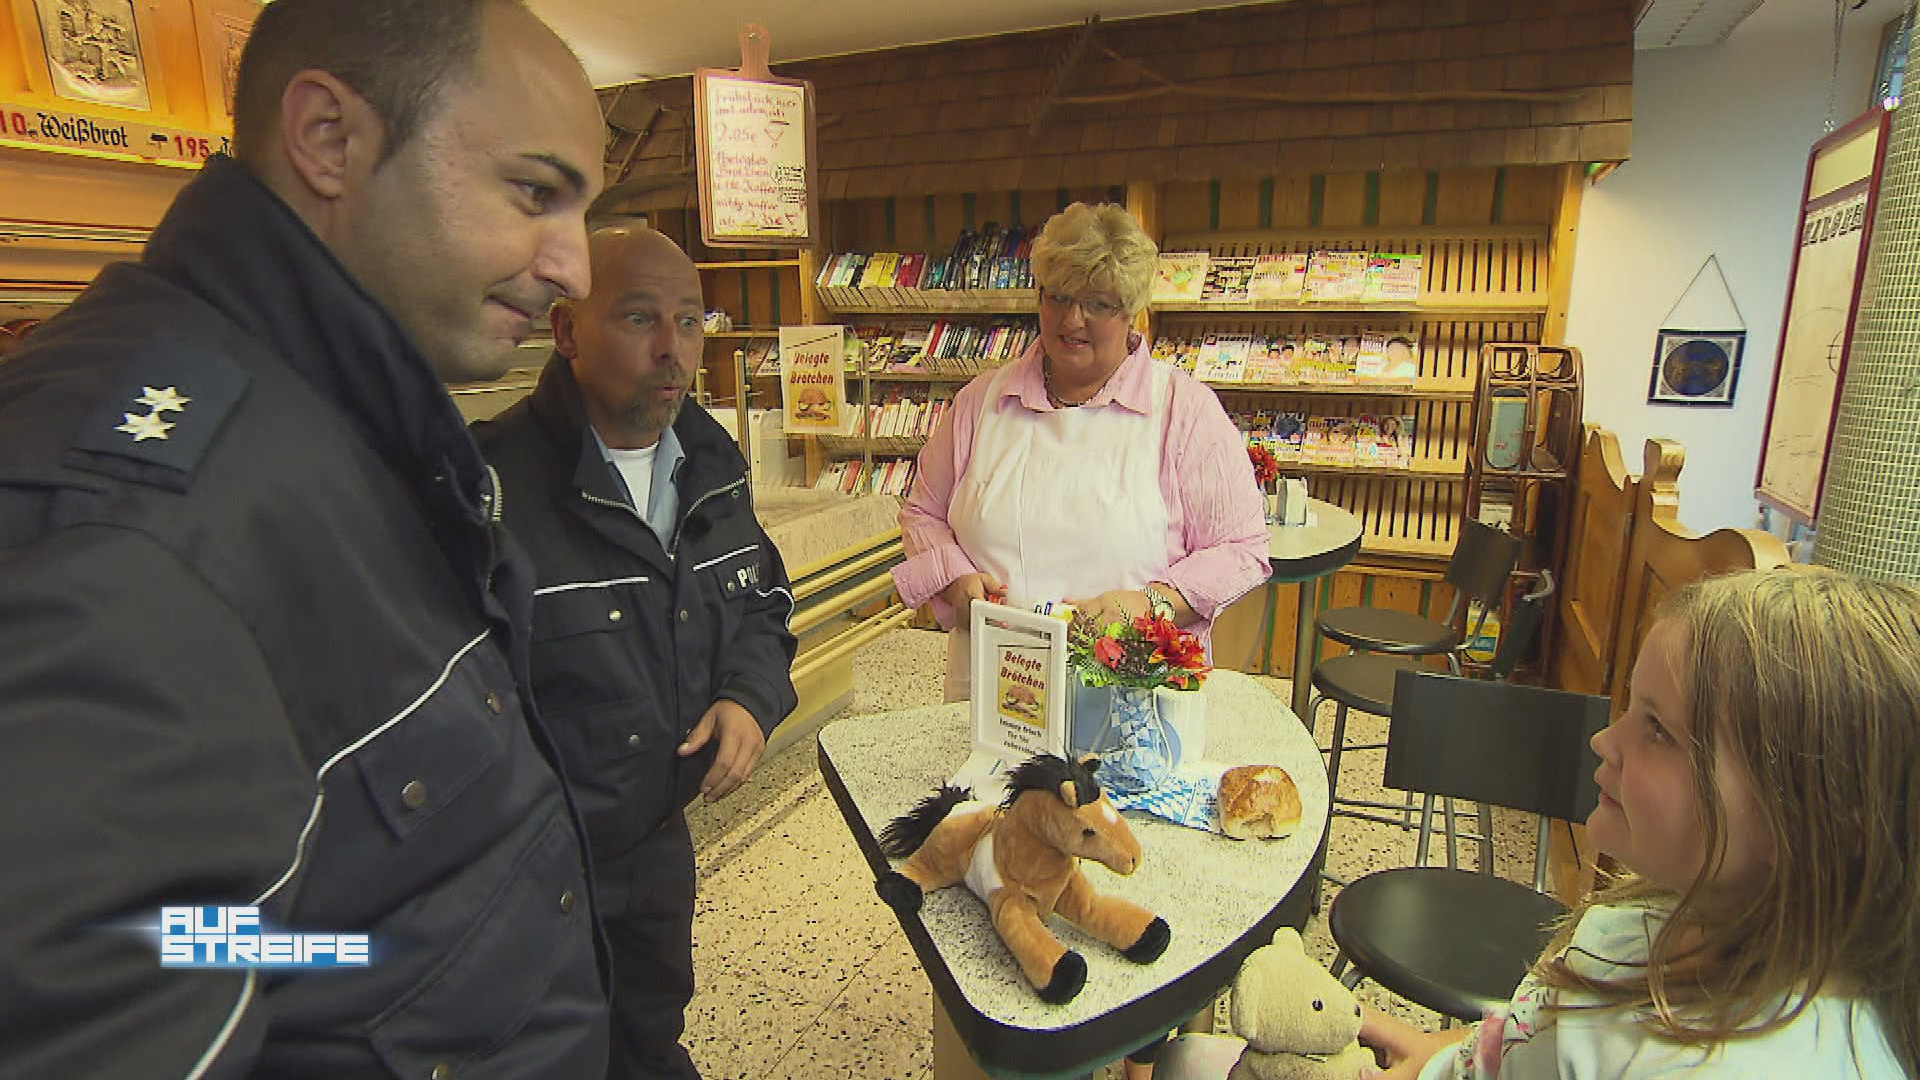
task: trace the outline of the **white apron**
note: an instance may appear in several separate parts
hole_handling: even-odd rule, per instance
[[[949,503],[948,522],[972,563],[1004,583],[1013,602],[1091,598],[1111,590],[1135,590],[1164,575],[1169,566],[1169,513],[1159,482],[1171,382],[1167,367],[1153,363],[1151,386],[1152,413],[1145,416],[1115,405],[1035,413],[1016,403],[999,409],[1009,368],[995,373],[976,426],[970,462]],[[957,627],[949,633],[946,700],[969,698],[971,649],[967,613],[962,610]]]

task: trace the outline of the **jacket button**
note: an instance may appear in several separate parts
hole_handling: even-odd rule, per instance
[[[453,1073],[452,1066],[446,1062],[440,1062],[433,1067],[430,1074],[430,1080],[451,1080]]]
[[[629,748],[637,750],[641,748],[643,744],[642,736],[636,733],[629,735],[626,741]]]
[[[428,795],[427,788],[423,781],[416,779],[407,783],[403,788],[401,794],[402,803],[409,809],[414,810],[420,809],[426,804]]]
[[[736,584],[732,581],[728,581],[725,586],[725,592],[732,594],[736,588]]]
[[[686,609],[681,609],[678,614],[679,621],[684,624],[689,621],[690,615],[689,611]]]
[[[559,904],[560,910],[563,915],[571,914],[576,904],[576,900],[575,893],[571,890],[566,890],[561,895]]]
[[[622,610],[618,609],[611,609],[608,613],[608,620],[611,622],[618,622],[622,620],[623,616]]]
[[[503,710],[503,704],[501,699],[497,693],[490,692],[486,695],[485,702],[489,710],[493,713],[497,715],[501,714]]]

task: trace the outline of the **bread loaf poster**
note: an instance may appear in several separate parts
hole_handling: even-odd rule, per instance
[[[1071,692],[1067,667],[1067,622],[1061,618],[983,601],[974,601],[970,617],[972,742],[969,760],[951,782],[954,786],[974,789],[976,798],[996,802],[1004,788],[1004,772],[1038,754],[1068,755],[1068,696]]]
[[[780,327],[779,336],[782,398],[786,433],[838,434],[844,432],[849,414],[846,401],[844,365],[844,329],[839,325]]]

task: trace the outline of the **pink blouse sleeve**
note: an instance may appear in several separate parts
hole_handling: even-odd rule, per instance
[[[944,626],[953,626],[956,614],[940,595],[956,578],[979,571],[961,547],[946,517],[954,490],[970,462],[974,431],[987,378],[982,376],[963,388],[919,454],[916,476],[899,516],[907,558],[892,570],[894,581],[904,603],[912,608],[930,602],[936,619]]]
[[[1182,508],[1182,551],[1166,573],[1166,581],[1180,591],[1208,627],[1223,609],[1268,579],[1270,542],[1265,519],[1263,497],[1254,478],[1242,436],[1210,388],[1176,372],[1161,486]]]

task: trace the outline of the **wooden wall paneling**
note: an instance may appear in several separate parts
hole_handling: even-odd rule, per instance
[[[1201,181],[1180,181],[1163,184],[1164,199],[1163,220],[1167,235],[1198,233],[1209,231],[1210,203],[1210,183]]]
[[[1563,345],[1565,340],[1572,286],[1579,216],[1586,185],[1584,166],[1568,165],[1558,169],[1557,198],[1553,208],[1548,259],[1547,307],[1540,338],[1542,344]]]
[[[1419,228],[1423,223],[1427,182],[1427,174],[1423,172],[1400,171],[1381,174],[1380,182],[1378,225],[1383,228]]]
[[[1435,209],[1434,226],[1445,228],[1478,228],[1492,224],[1492,213],[1496,168],[1451,170],[1441,174],[1441,182]]]
[[[1320,228],[1334,230],[1368,228],[1365,213],[1367,201],[1367,173],[1337,173],[1326,175]]]
[[[1501,223],[1516,226],[1550,226],[1555,220],[1562,193],[1563,177],[1568,169],[1575,170],[1576,176],[1583,167],[1578,165],[1510,165],[1504,168],[1505,178]]]
[[[1315,177],[1307,175],[1290,175],[1275,178],[1272,200],[1272,228],[1306,228],[1310,218]]]
[[[1219,192],[1219,228],[1229,230],[1259,229],[1264,205],[1262,182],[1254,179],[1216,181]]]
[[[1557,602],[1560,630],[1547,666],[1550,682],[1559,688],[1586,693],[1610,695],[1616,667],[1613,651],[1639,480],[1628,473],[1614,433],[1588,424],[1577,469],[1564,580],[1559,583]]]

